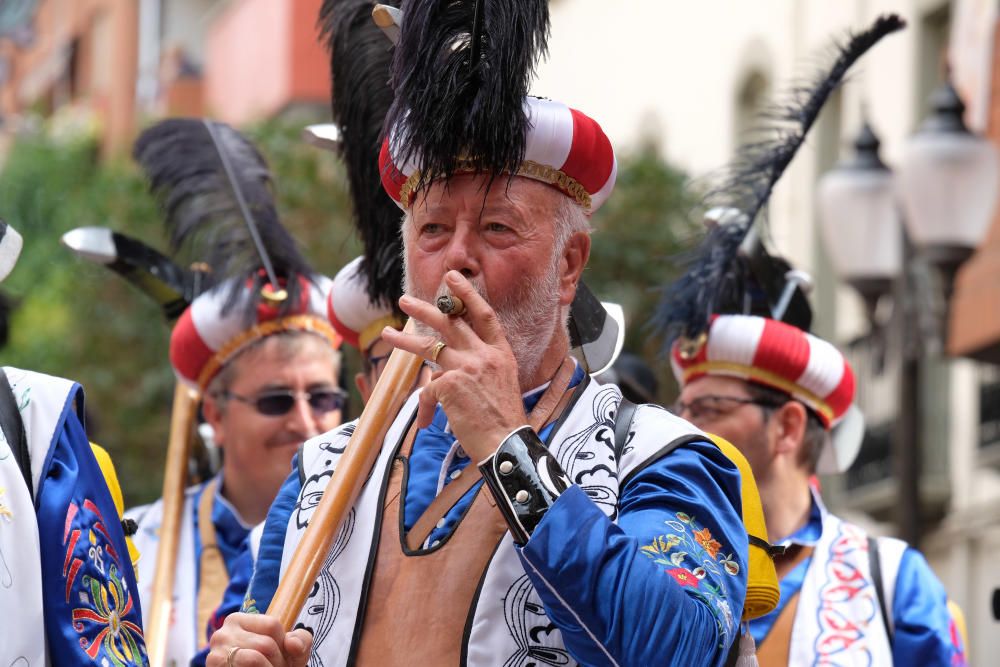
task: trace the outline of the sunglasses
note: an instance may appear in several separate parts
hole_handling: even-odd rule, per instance
[[[253,397],[242,396],[233,392],[225,392],[221,395],[228,399],[233,399],[251,406],[261,415],[270,416],[281,416],[286,414],[294,408],[297,400],[301,398],[307,401],[312,410],[317,413],[323,414],[336,410],[342,410],[346,405],[348,396],[346,392],[340,389],[325,388],[299,392],[288,390],[268,391]]]

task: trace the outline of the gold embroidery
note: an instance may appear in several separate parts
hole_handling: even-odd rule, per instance
[[[341,342],[339,336],[327,321],[315,315],[307,314],[301,314],[264,322],[251,327],[229,341],[211,357],[199,375],[197,383],[200,391],[204,391],[208,383],[221,367],[230,360],[245,346],[255,340],[277,333],[285,331],[305,331],[315,333],[324,337],[335,347]]]
[[[14,515],[13,514],[7,505],[3,502],[2,498],[5,494],[7,490],[3,487],[0,487],[0,517],[4,518],[9,524],[12,520]]]
[[[727,372],[764,382],[788,394],[798,396],[829,421],[833,420],[834,412],[829,403],[811,391],[770,371],[737,363],[718,361],[707,361],[685,368],[683,372],[683,379],[685,384],[691,376],[704,373]]]
[[[529,160],[525,160],[519,168],[516,175],[534,179],[556,187],[574,199],[589,216],[592,206],[592,198],[590,194],[582,184],[558,169]],[[421,172],[417,169],[407,179],[400,190],[400,200],[404,208],[409,208],[411,204],[411,199],[421,178]],[[472,173],[476,171],[468,160],[461,160],[455,173]]]

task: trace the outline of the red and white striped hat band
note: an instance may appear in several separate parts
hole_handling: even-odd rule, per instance
[[[342,268],[334,278],[327,300],[327,312],[329,320],[339,335],[348,343],[365,353],[381,335],[382,330],[386,326],[402,329],[404,322],[396,316],[391,308],[370,301],[367,291],[367,279],[361,268],[363,257],[358,257]]]
[[[327,277],[315,277],[313,283],[303,280],[300,303],[290,313],[280,317],[278,309],[264,302],[258,305],[256,323],[248,328],[244,320],[245,308],[237,304],[224,315],[222,311],[229,291],[229,285],[223,285],[196,298],[180,317],[172,332],[170,344],[170,361],[178,378],[202,392],[220,369],[253,342],[264,337],[288,331],[311,332],[323,337],[335,348],[339,348],[342,339],[326,319],[326,299],[333,282]]]
[[[586,115],[559,102],[529,96],[525,101],[530,127],[528,134],[524,161],[516,175],[538,180],[554,187],[573,199],[589,214],[597,210],[609,197],[614,187],[617,173],[617,162],[610,142],[598,123]],[[404,211],[411,206],[416,185],[420,182],[420,172],[412,162],[399,164],[394,157],[398,151],[391,136],[384,140],[379,159],[383,187]]]
[[[674,344],[671,359],[674,374],[681,386],[705,375],[714,375],[734,377],[768,386],[788,394],[812,409],[828,430],[842,418],[854,400],[855,378],[849,363],[835,346],[786,323],[762,317],[745,315],[721,315],[713,318],[706,339],[696,350],[680,342]]]

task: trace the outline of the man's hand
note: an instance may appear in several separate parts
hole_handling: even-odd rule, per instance
[[[286,633],[278,620],[270,615],[235,613],[227,617],[223,626],[212,635],[206,663],[207,667],[252,667],[256,666],[291,667],[303,667],[307,665],[312,644],[311,633],[301,629]]]
[[[432,304],[407,296],[400,299],[400,307],[408,315],[438,332],[440,337],[406,334],[387,327],[381,336],[393,346],[432,360],[435,345],[441,340],[446,344],[435,361],[441,367],[420,395],[416,426],[423,428],[430,424],[437,404],[444,406],[452,430],[472,460],[478,462],[489,457],[507,435],[527,422],[522,402],[517,363],[496,313],[465,278],[458,271],[449,271],[445,276],[445,283],[466,305],[466,314],[461,318],[444,315]]]

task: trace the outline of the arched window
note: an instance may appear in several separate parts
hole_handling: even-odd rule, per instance
[[[742,78],[736,91],[736,95],[734,119],[734,149],[748,139],[748,133],[755,127],[759,126],[759,116],[769,101],[771,92],[770,80],[760,69],[753,69]]]

